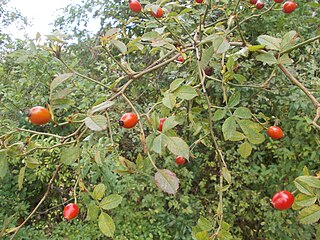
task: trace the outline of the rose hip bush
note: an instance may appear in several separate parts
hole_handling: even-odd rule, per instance
[[[152,2],[136,1],[104,2],[86,1],[85,6],[68,6],[64,15],[57,19],[55,25],[60,31],[47,36],[44,45],[38,33],[35,40],[17,43],[16,49],[1,62],[1,124],[0,175],[2,184],[1,195],[2,236],[13,238],[41,235],[57,239],[68,236],[76,229],[84,229],[84,235],[92,233],[92,238],[112,237],[118,239],[309,239],[315,238],[319,212],[319,121],[320,115],[319,90],[319,34],[317,27],[318,2],[301,1],[297,7],[281,12],[284,5],[278,1],[239,1],[235,3],[208,1],[181,2],[177,1]],[[28,119],[24,111],[41,105],[46,107],[46,121]],[[93,36],[83,28],[92,14],[101,21],[101,30]],[[284,190],[291,199],[279,207],[273,195]],[[66,215],[63,210],[75,204],[77,209]]]

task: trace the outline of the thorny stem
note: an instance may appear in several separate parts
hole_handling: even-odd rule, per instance
[[[291,51],[301,47],[312,42],[317,40],[320,39],[320,35],[315,36],[317,37],[311,38],[294,46],[284,51],[280,52],[280,55],[282,55],[286,53],[291,52]]]
[[[113,136],[111,124],[108,112],[107,110],[105,113],[107,119],[109,131],[110,139],[112,147],[113,146],[115,146],[113,139]]]
[[[41,205],[44,201],[48,195],[50,191],[51,187],[52,189],[53,182],[57,175],[62,165],[62,163],[56,167],[56,169],[53,174],[50,180],[46,191],[44,195],[37,205],[24,221],[17,227],[15,229],[14,233],[11,237],[10,240],[14,239],[14,238],[19,231],[24,225],[33,215]]]

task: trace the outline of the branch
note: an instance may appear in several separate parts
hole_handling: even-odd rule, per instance
[[[57,175],[62,165],[62,163],[60,163],[56,168],[56,169],[53,174],[51,179],[50,180],[46,191],[44,195],[37,205],[25,220],[19,226],[15,228],[14,234],[11,236],[10,240],[14,239],[14,238],[19,231],[25,224],[33,215],[44,201],[48,195],[53,184],[53,182]]]

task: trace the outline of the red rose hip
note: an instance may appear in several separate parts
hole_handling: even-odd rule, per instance
[[[297,7],[297,3],[296,3],[292,1],[288,1],[284,3],[282,7],[282,11],[285,13],[290,13],[294,11]]]
[[[280,139],[284,137],[284,134],[281,128],[277,126],[270,126],[267,130],[267,135],[272,138],[275,139]]]
[[[70,220],[74,218],[78,215],[79,211],[79,207],[74,203],[71,203],[66,206],[65,207],[63,211],[64,218],[68,220]]]
[[[272,198],[271,202],[275,209],[282,210],[290,209],[294,202],[294,197],[291,192],[284,190],[277,192]]]
[[[142,7],[139,1],[137,0],[129,0],[129,7],[131,11],[138,13],[142,10]]]
[[[121,117],[119,121],[119,125],[125,128],[133,128],[138,122],[138,118],[136,114],[132,112],[128,113],[126,113]]]
[[[181,156],[177,156],[179,157],[176,157],[176,163],[179,165],[184,165],[186,161],[187,160],[183,157]]]
[[[158,128],[159,131],[162,131],[163,125],[166,119],[167,118],[160,118],[160,120]]]

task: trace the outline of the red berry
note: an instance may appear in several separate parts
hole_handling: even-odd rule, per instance
[[[184,58],[180,55],[177,59],[177,61],[181,62],[182,64],[184,62]]]
[[[260,1],[257,1],[256,6],[257,9],[259,10],[263,9],[265,5],[264,2]]]
[[[284,134],[281,128],[277,126],[270,126],[267,130],[267,132],[268,136],[274,139],[280,139],[284,137]]]
[[[129,8],[134,12],[139,13],[142,9],[142,7],[139,1],[137,0],[129,0]]]
[[[284,3],[282,7],[282,11],[285,13],[290,13],[294,11],[297,7],[297,3],[296,3],[292,1],[288,1]]]
[[[274,0],[275,3],[281,3],[285,0]]]
[[[176,157],[176,163],[179,165],[184,165],[186,161],[187,160],[183,157],[181,156],[177,156],[179,157]]]
[[[203,0],[196,0],[197,3],[203,3]]]
[[[249,3],[253,5],[255,5],[257,2],[257,0],[250,0],[250,2]]]
[[[291,193],[291,192],[284,190],[278,192],[273,196],[272,201],[272,205],[273,205],[275,209],[281,210],[285,210],[291,208],[292,205],[294,201],[294,197]]]
[[[51,119],[51,115],[48,109],[45,108],[40,106],[37,106],[30,109],[26,112],[29,119],[32,124],[40,125],[48,123]]]
[[[167,118],[160,118],[160,122],[158,128],[159,131],[162,131],[163,125],[166,119]]]
[[[79,207],[74,203],[71,203],[69,204],[64,208],[63,213],[65,219],[70,220],[74,218],[78,215],[79,211]]]
[[[121,117],[119,121],[119,125],[125,128],[133,128],[138,122],[138,118],[136,114],[132,112],[128,113],[126,113]]]
[[[156,18],[161,18],[164,14],[164,12],[162,8],[160,7],[158,8],[156,13],[152,11],[151,10],[151,15]]]

